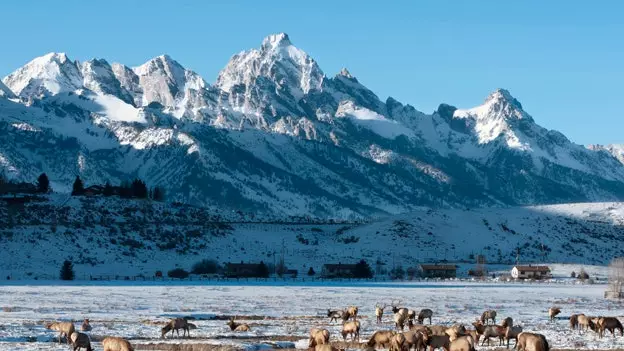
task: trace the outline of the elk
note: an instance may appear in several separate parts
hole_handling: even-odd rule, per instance
[[[483,338],[481,345],[484,346],[486,339],[490,347],[490,337],[499,337],[499,346],[502,346],[505,329],[500,326],[494,325],[484,325],[481,321],[477,321],[473,323],[473,324],[478,334],[480,334]]]
[[[466,330],[464,326],[462,325],[454,325],[444,330],[444,334],[448,335],[451,342],[457,339],[462,336],[466,336]]]
[[[519,334],[523,332],[523,328],[520,326],[510,326],[506,328],[505,332],[504,337],[506,341],[506,347],[509,348],[509,343],[510,339],[514,339],[517,347],[518,340],[517,338]]]
[[[399,305],[401,301],[399,300],[398,302],[394,302],[391,304],[392,308],[392,312],[396,314],[399,313],[406,315],[406,317],[407,317],[409,310],[406,308],[402,307],[398,307],[398,303]]]
[[[474,351],[475,349],[474,345],[474,341],[471,336],[461,336],[463,337],[459,337],[456,339],[451,341],[449,347],[449,351]]]
[[[398,312],[394,314],[394,318],[395,326],[397,330],[403,330],[407,319],[407,314],[404,314],[400,312]]]
[[[501,325],[504,328],[512,327],[513,325],[513,319],[510,317],[506,317],[503,321]]]
[[[233,317],[231,317],[228,322],[227,325],[230,327],[231,331],[238,332],[246,332],[251,330],[248,324],[244,323],[237,323],[235,322]]]
[[[382,323],[382,319],[384,311],[384,310],[387,306],[385,303],[382,307],[378,302],[375,306],[375,313],[377,324],[378,324]]]
[[[579,314],[578,316],[577,314],[577,322],[579,330],[579,331],[584,330],[586,330],[591,327],[592,323],[591,319],[583,314]]]
[[[358,312],[358,307],[354,306],[350,306],[344,311],[347,313],[343,313],[343,321],[346,315],[347,320],[349,318],[351,318],[354,320],[356,320]]]
[[[321,345],[316,345],[314,349],[316,351],[343,351],[345,350],[340,350],[333,346],[329,344],[323,344]]]
[[[548,311],[549,317],[551,322],[556,320],[556,316],[560,313],[561,313],[561,309],[557,307],[550,307]]]
[[[71,322],[51,322],[53,323],[48,323],[45,325],[46,329],[57,331],[59,332],[59,343],[61,343],[61,339],[63,335],[66,337],[67,344],[71,343],[70,342],[70,335],[75,332],[75,328],[73,323]]]
[[[343,323],[342,329],[341,333],[344,341],[346,341],[346,339],[347,335],[351,335],[352,339],[352,341],[359,341],[360,326],[360,322],[356,320],[357,321],[348,321]]]
[[[416,311],[414,310],[408,309],[407,316],[408,320],[410,321],[414,321],[416,318]]]
[[[516,347],[518,351],[530,350],[531,351],[549,351],[549,346],[547,341],[544,335],[533,333],[523,332],[518,335]]]
[[[329,331],[326,329],[318,329],[314,328],[310,330],[310,333],[309,348],[312,348],[318,345],[328,344],[329,343],[330,335]]]
[[[412,348],[412,347],[416,350],[414,351],[419,351],[424,350],[426,346],[425,346],[423,338],[423,334],[421,331],[411,330],[402,334],[406,337],[405,344],[405,348],[408,350]]]
[[[74,332],[70,335],[69,339],[71,340],[71,344],[73,348],[73,351],[75,351],[82,348],[86,349],[87,351],[91,351],[93,350],[91,346],[90,339],[88,335],[83,333],[78,332]]]
[[[367,343],[368,346],[372,347],[376,347],[389,348],[392,337],[397,333],[390,330],[383,330],[381,331],[376,331],[371,337]]]
[[[448,335],[431,335],[426,331],[422,333],[423,337],[423,341],[426,346],[429,346],[430,351],[434,351],[434,349],[438,348],[442,348],[446,351],[449,351],[450,345],[450,339]]]
[[[392,338],[390,343],[390,347],[389,351],[403,351],[404,345],[406,340],[405,336],[401,333],[396,333],[398,334],[394,334]]]
[[[85,318],[81,326],[81,331],[91,331],[92,329],[92,325],[91,327],[89,319]]]
[[[573,329],[573,330],[578,328],[578,315],[576,314],[572,314],[570,317],[569,322],[570,320],[570,328]]]
[[[489,324],[489,320],[492,320],[492,323],[495,324],[496,322],[496,318],[497,314],[495,310],[486,310],[488,311],[484,311],[481,316],[481,322],[486,325],[487,325]]]
[[[417,319],[419,324],[423,324],[423,323],[425,319],[429,319],[430,325],[432,324],[432,317],[433,311],[430,309],[422,309],[419,313]]]
[[[601,339],[604,335],[605,330],[609,330],[615,338],[615,329],[619,330],[622,336],[624,336],[624,328],[621,322],[615,317],[603,317],[598,320],[598,326],[599,336]]]
[[[161,338],[165,338],[167,333],[171,331],[172,338],[174,331],[177,332],[177,336],[179,337],[179,330],[183,328],[183,337],[185,337],[188,332],[188,337],[190,337],[190,329],[189,324],[187,320],[183,318],[176,318],[170,320],[161,330]]]
[[[338,318],[343,318],[344,311],[334,310],[327,309],[327,317],[330,317],[330,323],[334,321],[336,321],[337,323]]]
[[[134,351],[134,349],[130,343],[126,340],[122,338],[116,337],[106,337],[102,342],[102,344],[104,351]]]

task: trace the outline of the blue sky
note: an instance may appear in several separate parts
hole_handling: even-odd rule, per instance
[[[541,126],[559,130],[576,143],[624,143],[624,112],[621,106],[624,95],[624,1],[460,1],[209,1],[76,1],[1,1],[3,51],[0,56],[0,76],[4,76],[33,58],[52,51],[67,53],[70,58],[81,60],[97,57],[134,66],[165,52],[186,67],[198,72],[209,82],[214,82],[219,71],[234,53],[259,46],[266,34],[288,32],[292,42],[315,58],[325,73],[331,76],[344,67],[383,99],[390,96],[425,112],[432,112],[442,101],[465,109],[480,104],[490,92],[499,87],[508,89]]]

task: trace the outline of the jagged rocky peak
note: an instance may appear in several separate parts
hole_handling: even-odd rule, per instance
[[[520,102],[510,94],[509,90],[498,88],[493,92],[486,98],[485,103],[506,103],[511,105],[521,110],[522,110],[522,106]]]
[[[351,74],[348,69],[343,67],[339,73],[338,74],[338,75],[349,79],[353,79],[354,78]]]
[[[231,92],[235,86],[243,84],[249,87],[253,85],[262,77],[266,78],[274,84],[281,93],[286,92],[297,100],[312,90],[321,90],[324,74],[315,61],[304,51],[294,46],[286,33],[268,35],[262,42],[260,49],[254,49],[242,52],[233,56],[224,69],[220,72],[215,85],[226,92]]]
[[[15,94],[25,97],[37,97],[47,95],[53,95],[63,92],[76,90],[82,86],[82,78],[77,64],[69,59],[65,53],[56,53],[52,52],[32,60],[3,79],[3,83],[7,85]]]

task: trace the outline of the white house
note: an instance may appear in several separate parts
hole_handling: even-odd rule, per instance
[[[545,266],[536,266],[528,265],[526,266],[518,265],[513,267],[511,272],[512,278],[517,279],[542,279],[550,277],[551,271],[549,267]]]

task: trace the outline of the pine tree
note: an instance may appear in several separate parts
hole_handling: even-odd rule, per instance
[[[82,181],[79,176],[77,176],[73,185],[73,189],[71,195],[74,196],[79,196],[84,194],[84,186]]]
[[[373,274],[372,270],[370,266],[365,260],[362,260],[356,264],[354,271],[354,277],[357,278],[372,278]]]
[[[158,186],[157,186],[153,188],[152,193],[152,199],[155,201],[164,201],[165,197],[165,194],[164,189]]]
[[[310,267],[307,274],[309,276],[314,276],[316,273],[313,268],[314,267]]]
[[[269,270],[266,264],[262,261],[258,264],[256,275],[258,277],[265,278],[269,277]]]
[[[107,181],[104,187],[103,194],[105,196],[110,196],[114,195],[114,191],[113,188],[109,182]]]
[[[148,198],[148,189],[145,183],[141,180],[137,178],[132,182],[131,186],[132,192],[132,196],[138,198],[144,199]]]
[[[71,261],[67,260],[65,260],[60,271],[60,279],[63,280],[74,280],[75,274],[74,275],[73,265]]]
[[[51,191],[49,183],[49,179],[45,173],[43,173],[38,177],[37,182],[37,188],[39,193],[47,193]]]

